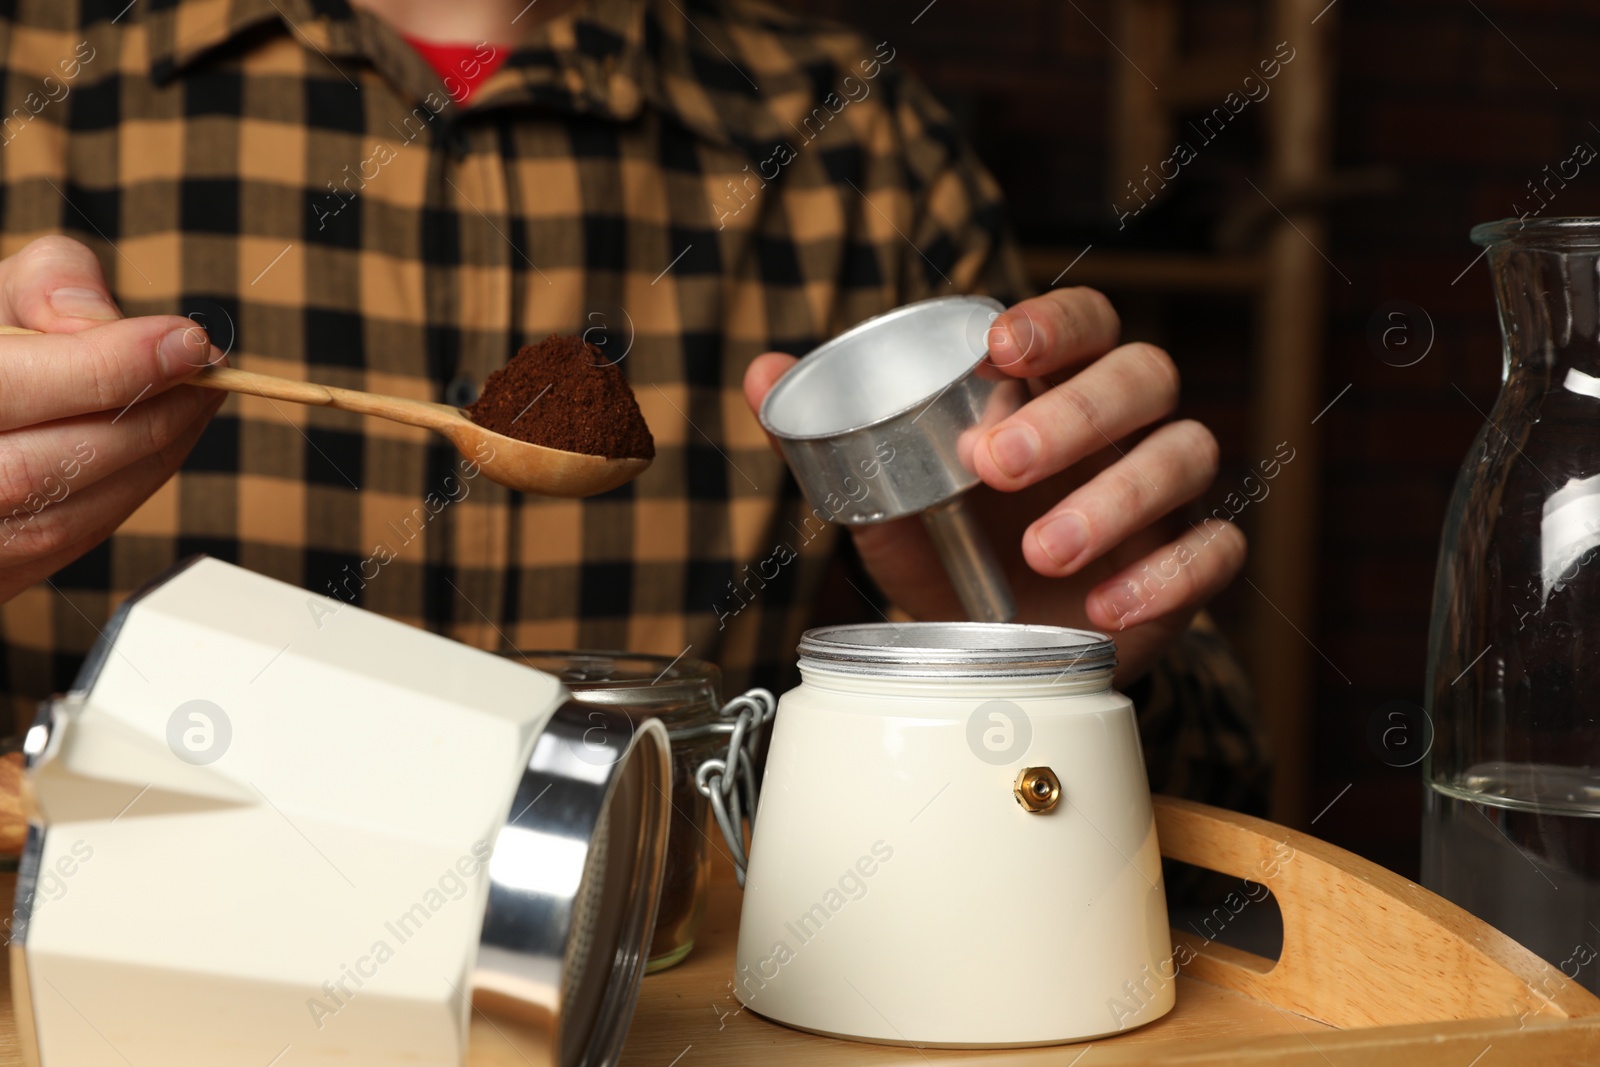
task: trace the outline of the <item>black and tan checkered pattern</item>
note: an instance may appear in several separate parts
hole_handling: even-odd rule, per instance
[[[802,353],[849,324],[913,298],[976,289],[1017,297],[1019,276],[1002,241],[998,191],[892,48],[761,5],[664,0],[596,0],[542,28],[462,107],[434,71],[386,25],[338,0],[136,0],[26,0],[0,6],[6,125],[0,156],[0,254],[43,234],[66,233],[96,249],[125,312],[194,314],[240,368],[435,401],[483,378],[521,344],[553,332],[592,332],[624,366],[659,445],[658,460],[638,482],[587,503],[525,497],[462,474],[450,445],[425,433],[347,414],[233,396],[179,474],[101,548],[1,609],[7,646],[0,682],[21,707],[64,685],[116,600],[187,553],[202,551],[484,647],[622,647],[719,660],[732,686],[779,680],[833,541],[832,531],[797,544],[803,506],[741,397],[743,368],[766,349]],[[741,565],[768,557],[779,542],[793,543],[800,557],[718,630]],[[33,116],[27,99],[49,76],[55,99]],[[380,545],[397,557],[378,567]]]
[[[384,23],[333,0],[12,0],[0,3],[0,255],[51,232],[71,235],[96,250],[125,312],[192,314],[239,368],[458,405],[518,346],[553,332],[587,332],[624,366],[658,445],[657,461],[636,483],[584,503],[525,497],[464,474],[449,444],[426,433],[333,411],[231,396],[180,473],[100,548],[1,608],[0,685],[24,718],[40,696],[63,689],[117,600],[185,555],[201,551],[483,647],[616,647],[717,660],[732,690],[755,681],[780,685],[836,535],[804,522],[805,507],[741,397],[744,367],[767,349],[802,353],[850,324],[915,298],[969,291],[1024,296],[1016,257],[1004,236],[999,191],[893,47],[746,0],[592,0],[538,29],[466,103]],[[799,553],[735,615],[731,582],[783,543]]]

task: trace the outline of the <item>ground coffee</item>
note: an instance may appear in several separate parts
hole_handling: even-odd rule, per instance
[[[479,399],[464,410],[475,423],[493,432],[549,448],[611,458],[654,458],[654,441],[621,367],[608,361],[601,350],[577,337],[563,337],[553,334],[537,345],[524,346],[506,366],[489,374]]]

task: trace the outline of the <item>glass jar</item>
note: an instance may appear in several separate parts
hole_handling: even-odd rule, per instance
[[[1600,991],[1600,962],[1591,946],[1600,942],[1600,727],[1595,694],[1600,691],[1600,219],[1512,220],[1477,226],[1471,236],[1488,251],[1504,344],[1501,392],[1462,467],[1447,514],[1438,565],[1429,646],[1427,709],[1435,737],[1424,766],[1423,882],[1510,935],[1592,990]]]
[[[713,664],[699,660],[610,651],[534,651],[516,657],[560,680],[578,701],[622,712],[634,723],[658,718],[668,731],[672,756],[672,814],[657,922],[646,969],[648,974],[673,966],[690,954],[705,911],[710,872],[710,855],[706,848],[708,800],[694,784],[699,765],[725,751],[726,729],[720,726],[720,670]],[[626,746],[627,738],[608,737],[602,725],[584,738],[580,757],[607,764]]]

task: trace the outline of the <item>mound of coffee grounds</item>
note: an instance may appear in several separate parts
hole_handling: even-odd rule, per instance
[[[654,459],[655,443],[621,368],[607,360],[599,348],[576,337],[563,337],[553,334],[537,345],[524,346],[506,366],[489,374],[479,399],[464,410],[475,423],[493,432],[549,448],[611,458]]]

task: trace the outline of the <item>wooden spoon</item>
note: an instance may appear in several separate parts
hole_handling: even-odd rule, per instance
[[[325,406],[430,429],[447,437],[463,456],[478,466],[491,480],[517,491],[556,497],[584,497],[602,493],[635,479],[652,461],[640,458],[614,458],[557,450],[518,440],[480,427],[461,410],[451,406],[311,383],[213,365],[185,380],[185,384],[315,406]],[[40,332],[0,324],[0,334],[34,334]]]

